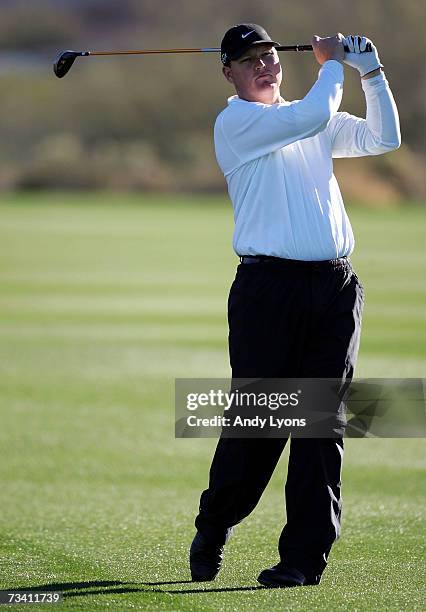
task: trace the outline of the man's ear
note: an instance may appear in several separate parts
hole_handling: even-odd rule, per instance
[[[222,69],[222,71],[227,81],[231,83],[232,84],[234,84],[233,76],[231,67],[227,66],[223,66]]]

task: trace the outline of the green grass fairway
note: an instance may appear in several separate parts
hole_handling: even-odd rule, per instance
[[[226,302],[236,263],[232,250],[232,212],[225,198],[160,198],[135,196],[42,194],[33,196],[3,196],[0,205],[0,302],[1,448],[0,588],[54,588],[65,593],[62,607],[109,609],[249,611],[256,610],[424,610],[424,448],[422,440],[348,440],[346,444],[343,535],[333,551],[321,586],[281,591],[256,588],[258,571],[277,562],[277,538],[284,521],[283,495],[286,455],[282,459],[258,508],[238,529],[227,550],[223,569],[215,583],[191,584],[187,557],[200,492],[206,485],[215,440],[174,440],[174,377],[217,377],[228,376]],[[357,240],[353,261],[367,293],[358,377],[424,377],[426,372],[426,294],[425,209],[407,207],[385,211],[354,209],[350,212]]]

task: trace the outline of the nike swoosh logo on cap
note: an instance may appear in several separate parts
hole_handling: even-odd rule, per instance
[[[240,36],[244,39],[252,33],[254,33],[254,30],[251,31],[245,34],[243,34]]]

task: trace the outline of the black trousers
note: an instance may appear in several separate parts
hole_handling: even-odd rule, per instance
[[[230,360],[233,378],[339,378],[345,385],[352,379],[359,346],[363,299],[363,290],[348,260],[344,258],[327,262],[296,262],[283,260],[239,265],[229,294],[228,308]],[[343,440],[335,437],[324,439],[292,438],[285,492],[287,520],[279,540],[280,559],[318,581],[325,567],[332,544],[339,537],[341,520],[341,470],[343,454]],[[207,539],[224,543],[227,530],[238,523],[254,509],[273,473],[287,440],[274,438],[244,439],[220,438],[210,470],[209,488],[201,494],[199,513],[195,522],[197,528]]]

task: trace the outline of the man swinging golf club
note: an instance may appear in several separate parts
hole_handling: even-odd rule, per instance
[[[376,155],[395,150],[400,144],[399,120],[396,107],[375,46],[365,37],[336,35],[328,38],[312,37],[314,55],[321,66],[317,81],[302,100],[288,103],[280,95],[282,72],[274,42],[262,27],[252,23],[236,25],[227,31],[221,43],[223,74],[236,91],[216,120],[214,133],[217,161],[227,181],[235,218],[234,248],[241,261],[229,297],[229,349],[233,378],[334,378],[346,383],[353,377],[359,345],[364,292],[348,258],[354,247],[353,233],[333,171],[332,158]],[[287,587],[319,584],[333,543],[339,537],[341,520],[341,475],[343,440],[339,438],[291,438],[286,493],[287,520],[278,542],[280,563],[261,572],[257,580],[268,587]],[[234,527],[255,508],[274,470],[287,439],[221,438],[218,443],[211,467],[208,489],[202,493],[195,523],[197,530],[189,555],[193,581],[213,581],[221,566],[224,546]],[[343,62],[359,71],[367,108],[366,120],[338,110],[342,99],[344,75]]]

